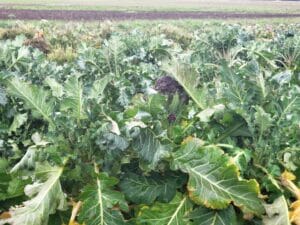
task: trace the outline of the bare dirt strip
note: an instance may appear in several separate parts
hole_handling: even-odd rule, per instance
[[[9,19],[32,20],[38,20],[42,19],[51,20],[84,20],[88,21],[97,20],[146,20],[169,19],[223,19],[246,18],[252,19],[259,18],[291,18],[300,17],[300,14],[276,13],[243,13],[221,12],[130,12],[112,11],[108,11],[70,10],[28,10],[4,9],[0,9],[0,19]]]

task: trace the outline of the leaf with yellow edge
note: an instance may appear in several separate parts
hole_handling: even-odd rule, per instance
[[[190,199],[197,204],[206,206],[207,208],[216,209],[225,209],[232,203],[239,208],[246,214],[251,214],[260,215],[264,213],[264,209],[261,201],[259,197],[259,186],[255,180],[245,180],[240,177],[237,166],[232,163],[230,158],[222,149],[215,145],[205,146],[201,140],[196,138],[188,138],[183,143],[180,149],[173,153],[172,169],[177,170],[179,169],[189,175],[189,180],[187,186]]]

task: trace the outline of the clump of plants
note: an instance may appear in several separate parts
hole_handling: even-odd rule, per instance
[[[277,46],[291,46],[285,30],[275,31],[279,39],[267,40],[253,37],[254,32],[245,30],[242,26],[217,25],[214,29],[203,27],[191,35],[191,45],[185,49],[179,48],[173,49],[168,38],[158,34],[150,40],[147,36],[149,29],[116,30],[101,43],[101,48],[94,47],[99,40],[87,40],[79,34],[86,29],[80,25],[74,28],[73,38],[86,41],[73,47],[60,47],[47,54],[29,46],[24,46],[24,36],[0,41],[0,224],[25,225],[60,225],[64,224],[97,225],[193,225],[216,224],[236,225],[241,224],[254,225],[299,224],[299,172],[300,102],[299,71],[296,54],[299,48],[292,48],[284,51]],[[284,57],[294,60],[277,62]],[[99,35],[99,29],[94,29],[95,36]],[[293,32],[300,33],[299,28],[295,27]]]
[[[77,55],[71,47],[64,48],[60,47],[57,47],[52,49],[50,55],[49,53],[48,58],[49,60],[57,62],[59,64],[63,64],[65,63],[74,61],[77,56]]]
[[[185,49],[190,45],[192,39],[192,35],[184,29],[170,24],[167,25],[163,24],[160,26],[159,27],[159,32],[167,36],[165,37],[172,40],[173,40],[177,43],[180,44],[181,47]]]

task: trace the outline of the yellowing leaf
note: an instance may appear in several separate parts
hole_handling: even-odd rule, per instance
[[[293,173],[286,171],[282,173],[281,177],[286,180],[292,181],[296,179],[296,177]]]
[[[282,172],[281,178],[281,182],[283,186],[284,186],[291,191],[298,200],[300,200],[300,190],[293,182],[294,179],[295,181],[295,175],[289,172],[284,172],[283,174]]]
[[[300,225],[300,200],[299,200],[295,201],[295,202],[291,204],[291,207],[292,211],[290,213],[290,218],[291,222],[292,222],[297,225]]]
[[[281,176],[281,182],[283,186],[284,186],[292,192],[297,199],[296,201],[291,204],[291,210],[289,214],[290,220],[293,224],[300,225],[300,189],[294,184],[293,180],[297,179],[295,178],[297,177],[293,174],[289,172],[285,171]]]
[[[11,218],[11,216],[10,212],[2,212],[4,213],[0,214],[0,219],[6,219]]]

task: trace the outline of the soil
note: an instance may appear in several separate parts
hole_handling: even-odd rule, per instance
[[[4,9],[0,9],[0,19],[9,19],[32,20],[38,20],[42,19],[51,20],[83,20],[87,21],[100,20],[138,20],[177,19],[224,19],[247,18],[251,19],[260,18],[287,18],[300,17],[300,13],[296,14],[280,13],[243,13],[221,12],[155,12],[131,12],[109,11],[70,10],[42,10]]]

